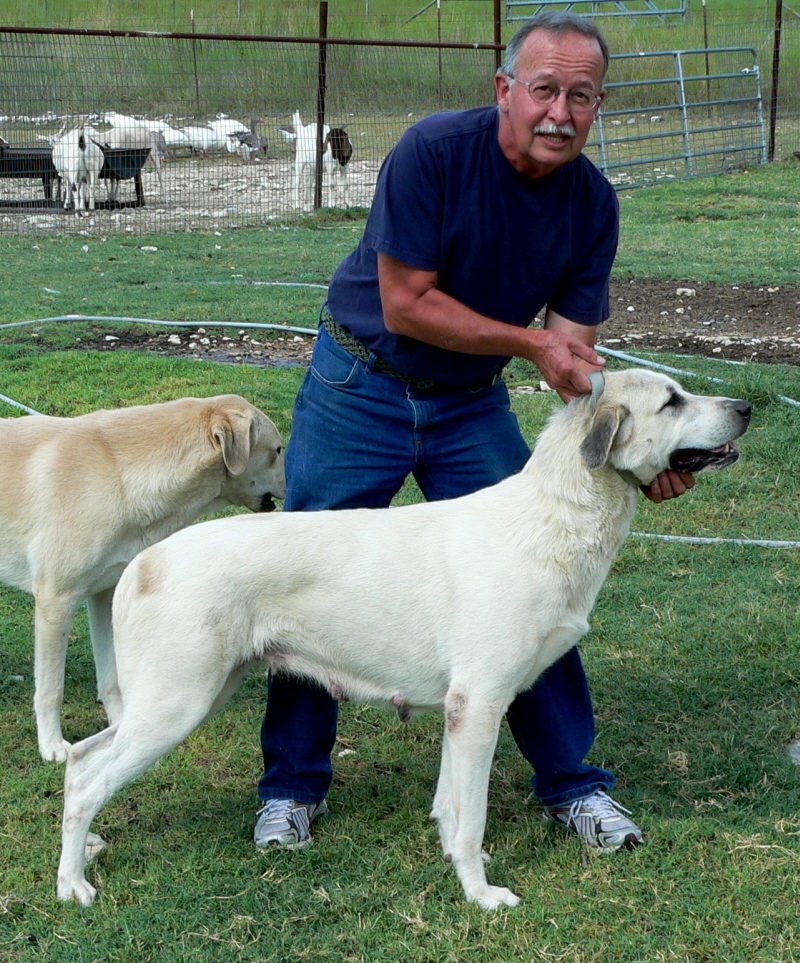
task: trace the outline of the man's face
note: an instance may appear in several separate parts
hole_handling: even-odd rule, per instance
[[[529,94],[529,88],[503,74],[495,77],[498,104],[500,108],[499,144],[515,170],[534,178],[542,177],[577,157],[584,146],[599,106],[586,110],[576,109],[569,101],[567,92],[578,88],[589,89],[602,97],[603,59],[601,49],[594,39],[572,32],[559,36],[543,29],[532,31],[526,39],[518,56],[515,76],[519,81],[562,88],[551,104],[544,106],[535,102]]]

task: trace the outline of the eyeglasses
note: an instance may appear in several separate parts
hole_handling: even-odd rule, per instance
[[[586,87],[564,88],[552,83],[542,81],[528,82],[508,74],[510,85],[516,82],[525,86],[532,100],[536,105],[544,107],[548,106],[556,101],[562,91],[566,92],[568,104],[571,110],[577,113],[590,112],[604,99],[592,89]]]

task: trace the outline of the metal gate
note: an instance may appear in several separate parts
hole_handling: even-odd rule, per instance
[[[506,22],[529,19],[548,7],[557,6],[567,12],[573,12],[583,16],[625,17],[654,16],[663,22],[666,16],[671,15],[685,16],[687,11],[686,6],[687,0],[568,0],[506,0]]]
[[[586,152],[616,187],[638,186],[663,180],[719,174],[768,161],[760,73],[755,49],[746,46],[612,55],[611,75],[618,78],[635,73],[637,78],[616,80],[606,85],[608,96],[594,126],[594,139],[587,142]],[[648,64],[643,78],[642,63]]]

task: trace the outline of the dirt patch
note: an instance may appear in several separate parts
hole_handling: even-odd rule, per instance
[[[639,279],[631,281],[615,280],[611,286],[611,317],[599,330],[598,344],[626,353],[649,350],[702,355],[732,360],[800,365],[800,287],[753,287],[677,282],[673,280]],[[226,336],[212,336],[203,327],[167,334],[124,335],[107,330],[93,339],[85,339],[79,346],[101,350],[137,348],[167,355],[192,357],[231,363],[246,363],[259,366],[308,365],[315,337],[293,334],[281,335],[249,329],[231,330]]]
[[[731,360],[800,365],[800,287],[765,286],[753,287],[653,279],[614,282],[611,287],[611,317],[600,329],[598,342],[612,349],[634,353],[637,347],[687,354],[699,354]]]

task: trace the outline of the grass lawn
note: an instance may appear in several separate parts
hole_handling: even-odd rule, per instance
[[[597,713],[598,736],[591,760],[616,771],[618,795],[647,833],[646,847],[597,859],[541,820],[525,764],[504,727],[492,776],[487,840],[490,882],[509,886],[524,898],[518,909],[488,914],[464,903],[455,875],[442,861],[435,829],[427,819],[438,769],[441,720],[434,714],[407,724],[375,706],[343,705],[329,816],[307,852],[258,855],[251,844],[265,680],[253,671],[228,708],[113,800],[94,825],[112,844],[89,871],[100,897],[88,911],[55,900],[63,770],[38,759],[32,708],[32,602],[26,595],[0,586],[0,743],[5,749],[0,791],[0,962],[299,961],[646,963],[791,963],[800,937],[800,773],[786,750],[800,729],[800,553],[734,544],[693,545],[630,536],[598,600],[583,650]],[[323,283],[356,236],[350,222],[313,221],[283,229],[169,236],[155,240],[2,238],[4,322],[74,313],[233,321],[273,319],[312,325],[322,292],[314,288],[254,288],[254,279]],[[675,276],[768,284],[781,267],[783,283],[798,283],[798,251],[782,201],[788,168],[720,178],[703,198],[692,184],[672,184],[624,199],[619,272],[643,277],[671,266]],[[0,392],[38,409],[62,414],[196,394],[240,392],[269,413],[287,438],[301,369],[257,369],[132,353],[74,350],[89,321],[0,329]],[[746,397],[756,406],[737,467],[702,479],[687,497],[657,507],[643,500],[633,524],[635,532],[742,539],[798,539],[799,412],[778,396],[799,397],[796,367],[744,366],[665,356],[665,363],[731,381],[724,390],[692,376],[682,380],[692,390]],[[67,737],[76,741],[102,728],[84,613],[79,614],[69,652],[63,721]],[[519,395],[513,403],[531,442],[557,401],[550,395]],[[512,387],[535,378],[533,368],[517,362],[508,371]],[[752,197],[762,192],[765,218],[751,216]],[[234,274],[243,278],[223,288],[202,283]],[[410,485],[400,501],[418,497]]]

